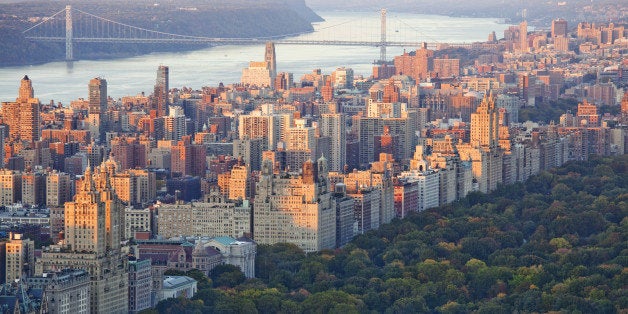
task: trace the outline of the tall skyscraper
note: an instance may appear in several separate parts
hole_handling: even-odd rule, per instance
[[[519,24],[519,43],[520,51],[525,52],[529,51],[528,50],[528,46],[527,27],[527,21],[524,20],[524,21]]]
[[[274,81],[277,75],[276,63],[276,59],[275,46],[273,42],[268,42],[266,43],[265,52],[265,61],[268,62],[270,70],[271,81]]]
[[[127,261],[122,244],[124,229],[124,214],[123,207],[111,185],[110,176],[115,173],[115,166],[105,162],[93,172],[90,167],[87,168],[82,179],[77,184],[77,193],[73,201],[65,203],[65,235],[64,240],[55,245],[43,249],[41,258],[36,262],[36,274],[64,269],[70,267],[80,267],[88,271],[91,277],[90,302],[90,313],[128,313],[128,274]]]
[[[562,19],[556,19],[552,21],[551,31],[551,35],[553,38],[556,37],[567,37],[568,31],[568,23],[566,20]]]
[[[88,85],[88,101],[89,105],[88,112],[88,119],[89,129],[93,138],[98,142],[105,140],[105,133],[107,130],[107,121],[106,117],[107,105],[107,83],[105,79],[99,77],[91,79]]]
[[[164,130],[165,128],[164,136],[164,140],[170,140],[179,141],[186,133],[186,117],[183,108],[176,106],[171,108],[168,116],[164,118]]]
[[[460,144],[456,146],[462,160],[466,160],[471,161],[472,167],[473,179],[477,182],[479,191],[485,193],[495,189],[499,183],[503,182],[503,162],[504,150],[500,147],[499,130],[499,111],[495,104],[495,98],[492,94],[485,97],[475,113],[471,114],[471,135],[469,144]]]
[[[88,87],[89,94],[88,98],[89,106],[89,114],[95,113],[100,114],[104,113],[107,109],[107,83],[105,79],[98,77],[90,80]]]
[[[495,148],[498,144],[498,125],[499,121],[498,116],[498,109],[495,105],[495,99],[491,94],[490,96],[486,96],[476,111],[477,112],[471,114],[471,132],[470,137],[472,146],[477,147]]]
[[[41,135],[40,120],[40,106],[39,99],[35,98],[31,80],[25,75],[20,84],[18,96],[15,102],[2,102],[2,114],[3,122],[9,127],[9,140],[20,140],[30,142],[34,142],[39,140]]]
[[[331,138],[331,151],[328,153],[329,167],[331,171],[339,172],[343,171],[346,161],[346,126],[345,115],[341,113],[337,113],[335,114],[322,114],[319,123],[319,131],[321,136],[327,136]]]
[[[160,65],[157,70],[157,75],[153,98],[151,106],[151,109],[156,111],[156,116],[159,117],[166,115],[169,111],[169,66]]]
[[[169,91],[169,68],[168,66],[160,65],[158,68],[157,73],[156,86],[158,86],[162,88],[166,93]]]

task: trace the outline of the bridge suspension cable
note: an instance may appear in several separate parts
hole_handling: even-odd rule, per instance
[[[318,28],[313,32],[308,31],[289,33],[278,35],[254,37],[236,37],[224,38],[178,34],[144,28],[116,21],[74,8],[68,5],[65,9],[57,12],[23,31],[27,39],[54,42],[66,42],[66,60],[73,60],[73,44],[78,42],[137,43],[174,43],[197,44],[254,44],[263,41],[274,41],[279,44],[366,46],[380,47],[380,62],[386,62],[386,47],[397,46],[401,47],[420,46],[420,42],[408,39],[406,35],[393,40],[387,36],[387,31],[391,29],[387,24],[387,13],[385,9],[380,11],[380,18],[374,26],[364,22],[374,22],[373,18],[358,17],[350,20],[346,20],[327,26]],[[407,27],[424,36],[420,30],[394,15],[394,20],[400,22]],[[341,32],[332,29],[346,25],[350,28]],[[377,28],[379,32],[378,37],[372,37]],[[349,38],[343,38],[342,33],[349,34]],[[66,15],[64,20],[60,16],[64,11]],[[399,32],[397,27],[394,32]]]

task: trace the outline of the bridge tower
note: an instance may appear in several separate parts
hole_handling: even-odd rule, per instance
[[[66,15],[66,61],[72,61],[73,59],[73,38],[72,15],[72,10],[71,5],[66,5],[65,11]]]
[[[387,13],[386,9],[382,9],[381,12],[381,32],[380,53],[380,61],[383,65],[386,61],[386,42],[387,44],[386,37],[386,13]]]

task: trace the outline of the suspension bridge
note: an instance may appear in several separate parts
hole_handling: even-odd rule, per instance
[[[337,39],[332,36],[320,35],[313,38],[306,36],[299,36],[307,33],[288,34],[276,36],[249,38],[224,38],[183,35],[148,29],[119,22],[92,14],[68,5],[64,8],[49,17],[44,18],[38,23],[22,32],[27,40],[65,43],[66,61],[74,60],[74,44],[79,43],[117,43],[164,44],[236,45],[257,44],[267,41],[272,41],[278,44],[303,45],[365,46],[380,47],[380,61],[386,61],[386,47],[392,46],[405,47],[419,47],[422,43],[418,41],[396,40],[389,40],[387,28],[387,13],[384,8],[380,11],[379,35],[366,38]],[[468,47],[473,44],[446,44],[449,46]],[[429,47],[434,48],[439,43],[430,43]],[[356,26],[362,28],[362,24]]]

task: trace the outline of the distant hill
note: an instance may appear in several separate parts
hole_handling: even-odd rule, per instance
[[[390,0],[386,1],[376,0],[306,0],[307,4],[315,10],[377,10],[384,8],[394,12],[433,14],[452,16],[473,17],[489,17],[502,18],[511,23],[519,23],[522,19],[521,13],[525,9],[528,22],[533,26],[548,26],[554,18],[563,18],[573,23],[574,28],[577,22],[585,21],[592,22],[605,22],[626,23],[625,11],[626,5],[625,1],[609,0],[571,0],[567,1],[561,0],[534,0],[520,1],[498,0],[478,0],[470,1],[448,0]]]
[[[69,2],[73,7],[92,14],[131,25],[170,33],[210,37],[262,37],[313,31],[311,23],[323,20],[306,6],[304,1],[284,0],[233,0],[229,1],[209,0],[179,0],[175,1],[159,0],[148,0],[128,1],[112,0],[106,2],[90,0]],[[62,43],[33,43],[24,38],[22,31],[33,25],[33,20],[49,16],[65,7],[66,2],[50,1],[29,1],[9,4],[0,4],[0,66],[31,64],[64,59],[64,47]],[[201,48],[198,46],[170,45],[96,44],[81,44],[75,46],[75,57],[83,59],[90,58],[108,58],[141,54],[159,51],[181,51]]]

